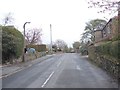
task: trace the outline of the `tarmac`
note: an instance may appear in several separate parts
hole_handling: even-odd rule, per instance
[[[38,63],[39,63],[49,58],[53,57],[54,53],[53,55],[49,55],[43,56],[34,60],[26,61],[27,62],[22,62],[15,64],[11,65],[13,64],[9,65],[6,65],[2,66],[1,64],[0,68],[0,78],[8,77],[9,76],[22,70],[26,68],[30,67],[35,64]]]

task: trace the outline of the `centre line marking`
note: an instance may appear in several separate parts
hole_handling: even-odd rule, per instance
[[[57,64],[57,67],[59,67],[61,63],[61,62]]]
[[[46,84],[50,79],[54,73],[54,71],[53,71],[46,80],[41,87],[44,87]]]
[[[83,70],[78,66],[77,65],[76,69],[81,70]]]

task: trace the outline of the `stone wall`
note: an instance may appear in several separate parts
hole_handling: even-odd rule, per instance
[[[46,52],[36,52],[36,54],[28,53],[25,54],[25,59],[26,61],[33,60],[37,58],[39,58],[46,55]]]
[[[120,77],[119,70],[120,72],[119,67],[120,69],[119,65],[120,59],[118,58],[113,57],[113,56],[98,52],[97,48],[95,48],[99,46],[90,45],[92,46],[89,46],[88,51],[89,55],[88,53],[89,57],[89,59],[93,62],[98,66],[105,70],[114,77],[117,78],[118,78],[119,75]]]

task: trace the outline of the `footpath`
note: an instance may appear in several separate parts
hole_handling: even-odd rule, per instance
[[[24,69],[30,67],[35,64],[39,63],[49,58],[51,58],[55,55],[54,54],[52,55],[48,55],[38,58],[37,59],[24,62],[19,63],[14,65],[10,65],[0,66],[0,78],[6,77],[11,75]]]

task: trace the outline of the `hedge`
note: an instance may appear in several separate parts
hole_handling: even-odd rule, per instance
[[[46,51],[46,45],[44,44],[40,44],[42,45],[27,45],[27,48],[35,48],[35,50],[39,52],[43,52]]]
[[[116,41],[111,42],[113,41],[107,42],[99,46],[96,46],[96,52],[99,53],[103,54],[104,55],[109,55],[114,57],[120,59],[120,40]]]
[[[19,58],[22,54],[24,44],[24,40],[23,36],[20,31],[19,32],[16,28],[9,26],[2,26],[2,63],[5,63],[6,61],[9,62],[13,59],[15,58]]]

